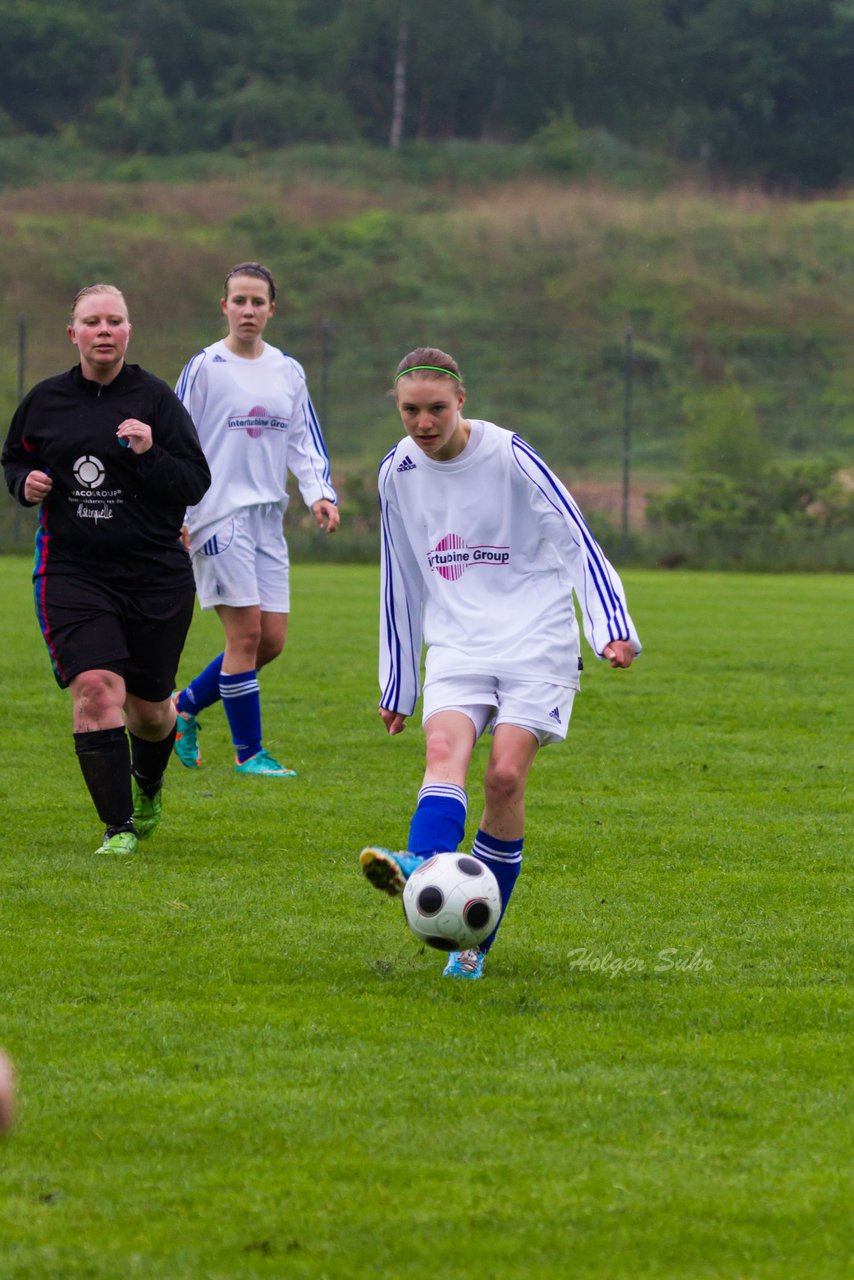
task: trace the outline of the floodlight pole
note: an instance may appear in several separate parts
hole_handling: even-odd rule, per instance
[[[621,530],[623,551],[627,552],[629,533],[629,506],[630,484],[632,418],[633,362],[633,328],[628,326],[625,333],[624,366],[624,390],[622,512]]]

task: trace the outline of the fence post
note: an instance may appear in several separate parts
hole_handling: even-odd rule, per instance
[[[328,319],[323,319],[321,327],[321,389],[320,416],[321,428],[325,435],[328,431],[328,374],[331,355],[331,346],[330,335],[331,327]]]
[[[23,399],[26,387],[27,330],[27,318],[25,313],[18,313],[18,404]],[[13,529],[13,546],[17,549],[20,539],[20,532],[22,508],[16,500],[14,504]]]
[[[627,553],[629,537],[629,515],[632,415],[633,368],[634,361],[633,352],[633,328],[628,326],[625,333],[624,368],[623,458],[622,497],[622,513],[621,528],[623,553]]]

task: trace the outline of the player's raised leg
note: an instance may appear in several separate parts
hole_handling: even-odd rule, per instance
[[[426,742],[426,766],[415,810],[410,823],[407,851],[395,852],[379,846],[367,846],[360,855],[360,865],[363,873],[374,887],[392,897],[400,896],[407,880],[419,863],[437,851],[454,852],[463,838],[467,808],[465,779],[475,741],[475,729],[469,717],[459,711],[441,711],[429,717],[424,726]]]

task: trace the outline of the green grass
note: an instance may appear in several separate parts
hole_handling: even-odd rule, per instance
[[[287,654],[263,678],[267,745],[301,772],[293,785],[235,778],[221,711],[206,715],[201,773],[170,767],[164,826],[133,862],[109,863],[92,858],[100,834],[72,757],[69,698],[55,690],[31,613],[26,559],[0,558],[0,668],[5,695],[0,882],[0,1040],[16,1059],[21,1079],[21,1120],[0,1148],[0,1272],[5,1280],[280,1277],[584,1277],[598,1280],[843,1277],[850,1264],[846,1040],[851,790],[850,578],[627,573],[627,588],[647,652],[631,673],[613,672],[589,659],[567,744],[543,753],[531,777],[525,870],[483,983],[450,983],[404,929],[399,910],[361,881],[355,857],[364,842],[402,843],[423,757],[418,725],[391,742],[375,716],[376,571],[367,566],[297,566]],[[181,671],[185,678],[215,650],[218,624],[198,614]],[[479,749],[469,784],[476,821],[485,752]]]

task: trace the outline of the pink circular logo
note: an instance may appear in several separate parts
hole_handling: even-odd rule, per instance
[[[466,568],[466,558],[463,554],[466,549],[466,543],[460,535],[451,533],[442,538],[438,543],[435,550],[436,559],[435,566],[438,573],[447,580],[456,581],[462,576]]]
[[[251,408],[247,416],[250,418],[265,418],[268,416],[265,406],[256,406]],[[250,438],[257,439],[263,434],[263,428],[259,427],[247,427],[247,433]]]

